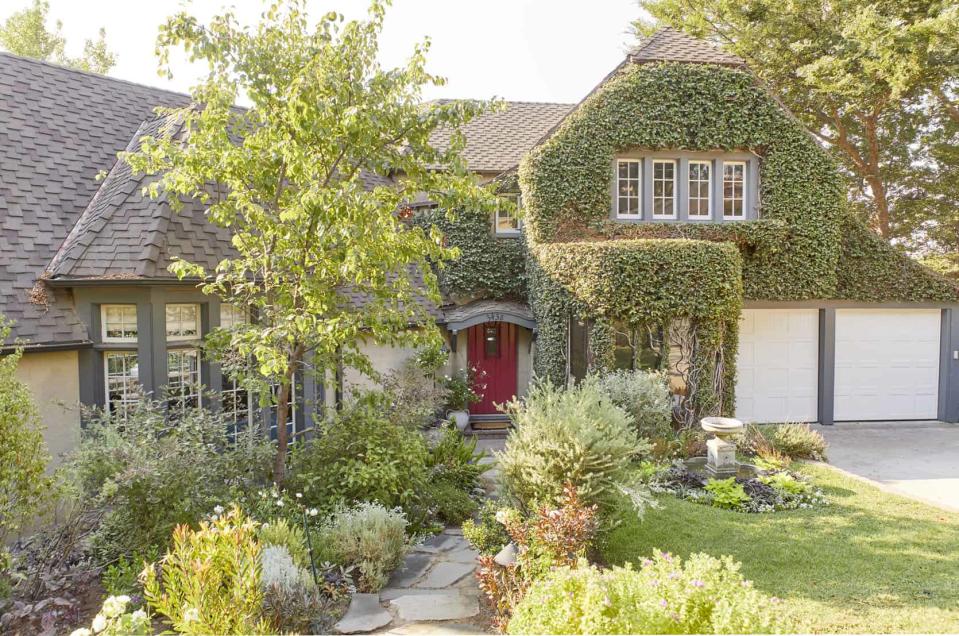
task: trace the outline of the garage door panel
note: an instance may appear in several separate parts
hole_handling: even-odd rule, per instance
[[[935,419],[938,414],[939,347],[941,312],[937,310],[887,309],[837,309],[836,335],[835,420]]]
[[[745,421],[768,422],[795,421],[816,421],[818,405],[818,310],[801,310],[758,309],[743,311],[740,322],[740,340],[737,366],[736,415]]]

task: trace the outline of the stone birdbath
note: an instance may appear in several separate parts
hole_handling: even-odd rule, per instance
[[[736,459],[736,445],[731,441],[732,437],[742,432],[744,427],[743,422],[736,419],[723,417],[706,417],[701,420],[701,427],[708,433],[713,433],[714,437],[707,441],[707,458],[706,469],[709,474],[722,478],[737,476],[739,465]]]

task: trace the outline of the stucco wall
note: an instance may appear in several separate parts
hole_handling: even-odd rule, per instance
[[[60,352],[25,353],[21,359],[17,369],[17,377],[26,384],[32,393],[40,413],[41,421],[45,428],[44,435],[48,450],[54,465],[58,464],[62,454],[75,448],[79,442],[80,430],[78,353],[74,351],[58,351]]]
[[[401,366],[416,353],[416,349],[405,347],[395,347],[385,346],[373,343],[364,343],[361,347],[361,351],[369,357],[375,370],[379,373],[386,373]],[[349,396],[353,390],[360,388],[377,388],[377,383],[355,369],[346,368],[344,372],[343,380],[345,396]]]

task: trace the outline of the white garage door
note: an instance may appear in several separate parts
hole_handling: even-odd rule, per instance
[[[737,417],[748,422],[812,422],[818,420],[818,309],[748,309],[743,311],[740,321],[740,339],[737,366],[736,409]]]
[[[836,327],[835,420],[850,420],[936,419],[938,413],[938,399],[941,311],[936,309],[928,310],[837,309]]]

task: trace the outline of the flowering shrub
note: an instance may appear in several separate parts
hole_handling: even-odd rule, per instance
[[[504,526],[516,549],[515,563],[503,565],[496,563],[493,557],[488,555],[481,556],[476,574],[481,589],[486,595],[495,613],[494,622],[498,627],[504,627],[515,606],[523,597],[531,582],[543,576],[556,566],[573,566],[586,556],[592,545],[598,528],[596,504],[588,506],[581,501],[575,488],[570,484],[566,484],[559,508],[541,507],[532,519],[526,520],[515,510],[503,509],[496,513],[496,519]]]
[[[685,562],[666,553],[657,553],[636,571],[630,566],[601,570],[583,563],[575,568],[567,566],[556,569],[530,587],[508,624],[508,634],[559,634],[563,633],[622,634],[708,634],[773,633],[785,630],[777,611],[778,599],[769,597],[756,590],[739,572],[739,565],[729,557],[716,558],[703,554],[695,554]]]
[[[467,369],[460,369],[451,375],[445,377],[445,389],[447,393],[447,409],[454,411],[467,411],[470,405],[482,399],[482,392],[486,388],[482,381],[484,376],[478,373],[474,367]]]
[[[320,543],[326,559],[342,566],[355,568],[357,589],[362,592],[375,592],[383,587],[391,574],[400,564],[407,551],[408,545],[405,532],[408,523],[401,509],[390,510],[376,503],[362,503],[353,508],[336,512],[323,529]]]
[[[182,525],[174,529],[172,546],[160,563],[160,575],[153,566],[143,572],[144,594],[151,607],[164,616],[175,631],[186,634],[235,634],[274,633],[275,627],[264,614],[264,592],[261,582],[261,547],[256,538],[257,524],[236,507],[226,513],[201,522],[197,531]]]
[[[104,602],[101,610],[94,618],[90,628],[81,628],[73,631],[70,636],[135,636],[148,635],[152,633],[150,616],[141,608],[131,612],[126,612],[131,600],[129,596],[109,596]]]
[[[563,495],[564,484],[571,481],[586,504],[599,504],[601,515],[609,512],[621,498],[623,486],[634,482],[632,464],[651,448],[646,442],[640,440],[628,414],[610,401],[594,377],[588,377],[574,388],[559,388],[545,382],[532,387],[524,401],[513,401],[507,407],[516,427],[507,439],[505,449],[498,456],[504,494],[520,507],[528,510],[535,509],[541,504],[555,505]]]
[[[826,505],[828,501],[821,489],[817,488],[804,476],[782,470],[761,470],[757,476],[752,478],[731,478],[723,480],[707,479],[685,469],[680,462],[672,466],[657,471],[648,478],[652,491],[666,493],[695,502],[740,512],[761,513],[795,509],[803,509]]]

